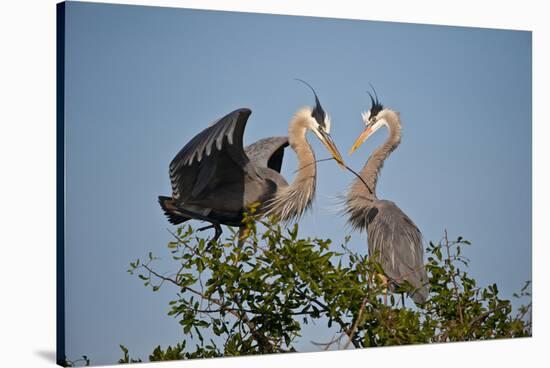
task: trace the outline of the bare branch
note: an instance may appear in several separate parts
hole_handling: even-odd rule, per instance
[[[358,328],[358,326],[367,303],[368,299],[366,296],[363,300],[356,319],[352,328],[349,334],[349,339],[344,346],[344,349],[347,349],[349,345],[353,340],[355,334]]]
[[[459,292],[459,289],[456,281],[456,277],[457,275],[455,270],[453,269],[451,276],[451,280],[453,284],[453,288],[454,290],[455,296],[457,299],[457,305],[459,320],[462,325],[464,322],[462,310],[461,300]],[[447,230],[445,228],[444,233],[444,242],[447,254],[447,259],[451,262],[450,246],[448,238]]]
[[[178,284],[174,279],[164,276],[156,272],[147,265],[145,264],[141,266],[158,278],[163,280],[168,281],[179,287],[196,295],[197,295],[206,300],[221,307],[221,308],[225,310],[247,325],[256,341],[262,346],[270,351],[272,350],[273,344],[271,340],[262,334],[258,332],[255,325],[251,322],[246,314],[241,314],[237,312],[240,310],[230,309],[226,309],[223,302],[218,299],[211,297],[192,288]]]

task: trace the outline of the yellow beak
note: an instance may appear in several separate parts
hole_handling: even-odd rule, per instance
[[[349,152],[350,155],[363,143],[366,141],[371,134],[372,133],[372,129],[371,127],[367,127],[359,136],[356,140],[354,144],[351,148]]]
[[[322,142],[327,148],[342,169],[345,169],[345,164],[343,159],[335,144],[330,136],[331,135],[325,134],[327,133],[322,132],[322,138],[323,136]]]

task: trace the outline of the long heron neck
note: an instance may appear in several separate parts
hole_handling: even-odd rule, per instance
[[[401,140],[401,129],[400,120],[398,114],[392,111],[387,111],[384,117],[388,124],[389,135],[385,142],[381,145],[373,152],[360,172],[361,178],[366,182],[372,193],[368,190],[360,180],[356,179],[354,186],[357,186],[357,189],[365,192],[365,196],[372,199],[376,199],[376,188],[379,174],[387,157],[397,148]]]
[[[288,135],[291,148],[295,151],[298,161],[298,168],[295,176],[291,184],[286,187],[279,188],[270,206],[269,214],[274,214],[284,221],[287,221],[298,218],[310,207],[315,194],[316,182],[316,164],[314,152],[306,137],[311,111],[308,109],[302,109],[294,116],[289,125]]]
[[[306,137],[307,129],[307,122],[303,121],[308,117],[303,117],[297,114],[289,125],[289,143],[291,147],[296,153],[298,161],[298,169],[293,181],[290,186],[302,186],[304,182],[308,182],[313,181],[313,185],[315,185],[316,171],[316,165],[314,152]]]

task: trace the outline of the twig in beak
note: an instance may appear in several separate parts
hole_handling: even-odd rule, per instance
[[[360,175],[352,169],[345,164],[342,163],[343,166],[360,180],[365,186],[371,195],[373,192],[368,185]],[[310,165],[316,164],[318,162],[322,162],[327,161],[334,160],[338,162],[334,157],[331,157],[327,158],[316,160],[310,163],[299,168],[293,172],[293,174],[309,166]]]

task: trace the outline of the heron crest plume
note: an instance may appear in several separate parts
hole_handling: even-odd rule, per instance
[[[379,101],[376,91],[372,85],[373,84],[369,84],[371,87],[373,91],[375,96],[373,97],[371,93],[368,90],[367,93],[369,94],[371,101],[370,115],[369,118],[371,118],[375,116],[381,111],[382,111],[384,107],[383,106]]]

